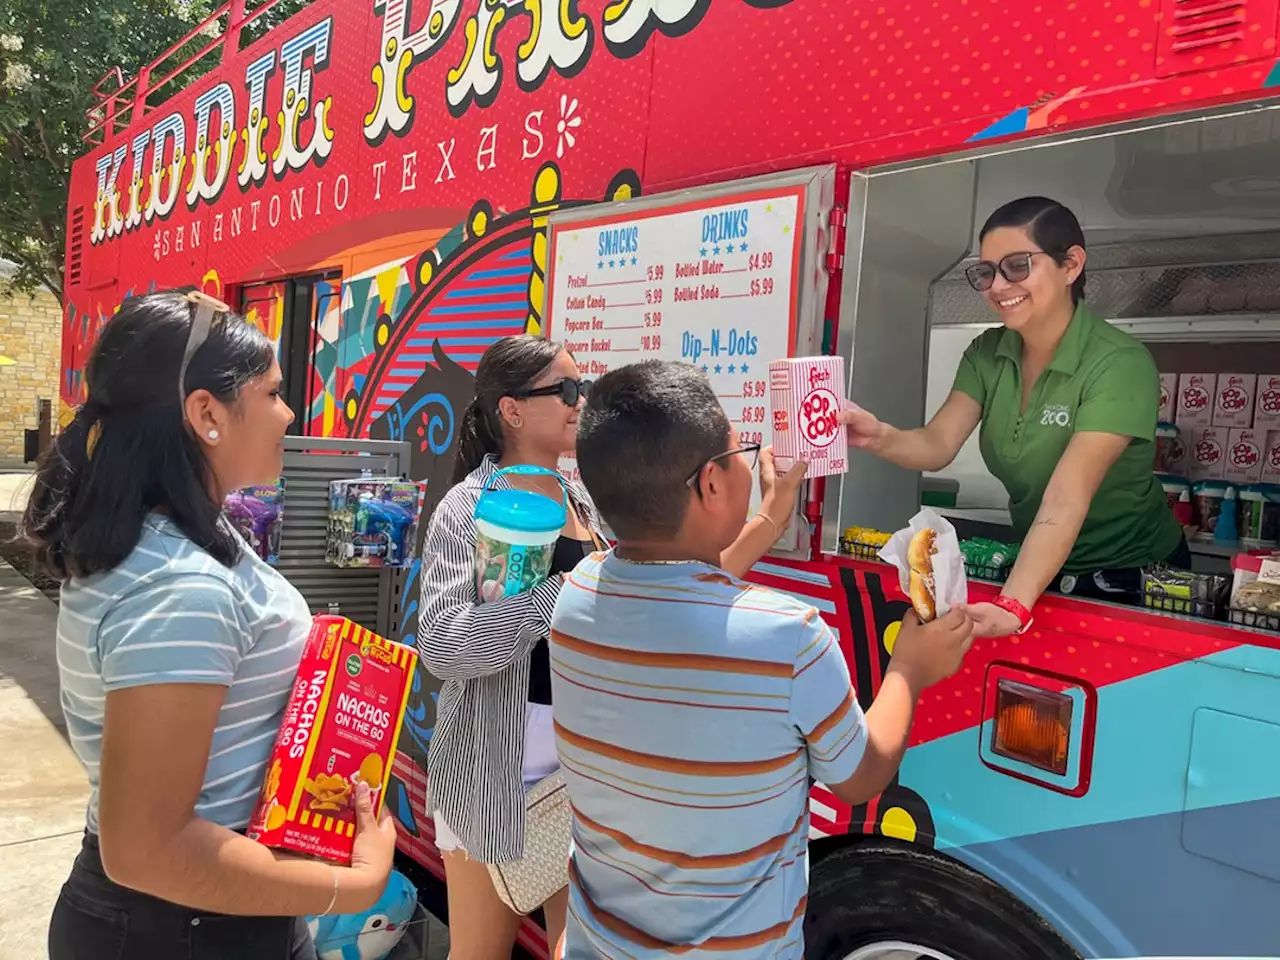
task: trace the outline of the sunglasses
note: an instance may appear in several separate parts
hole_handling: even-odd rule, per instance
[[[752,443],[713,456],[704,461],[686,480],[686,485],[693,489],[698,490],[698,483],[702,470],[708,465],[740,453],[747,458],[749,467],[753,472],[757,467],[762,446],[760,443]]]
[[[184,295],[186,300],[192,304],[193,312],[192,324],[180,366],[178,378],[178,397],[185,421],[185,402],[186,398],[185,379],[189,365],[195,354],[208,338],[215,316],[231,313],[230,307],[224,303],[199,291],[191,291]]]
[[[556,396],[568,407],[573,408],[589,396],[592,384],[590,380],[566,378],[553,384],[519,391],[510,395],[515,399],[526,399],[547,396]]]
[[[970,285],[976,292],[984,292],[990,289],[994,283],[997,272],[1008,282],[1017,283],[1027,279],[1032,269],[1032,257],[1045,254],[1042,250],[1029,252],[1016,252],[1007,255],[997,262],[989,261],[981,261],[965,268],[965,276]]]

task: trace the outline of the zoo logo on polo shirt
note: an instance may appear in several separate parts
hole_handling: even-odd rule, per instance
[[[1071,408],[1063,404],[1045,404],[1038,425],[1066,428],[1071,426]]]

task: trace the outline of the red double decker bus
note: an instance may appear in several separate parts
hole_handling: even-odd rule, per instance
[[[275,4],[230,0],[174,50],[203,46],[189,64],[166,55],[129,80],[106,80],[70,184],[61,401],[67,413],[84,397],[83,365],[97,333],[126,295],[193,283],[233,304],[277,341],[297,430],[311,436],[406,440],[433,504],[447,488],[458,421],[485,346],[507,333],[547,333],[571,342],[586,368],[599,372],[628,354],[686,358],[722,380],[729,414],[744,435],[769,439],[762,372],[771,355],[844,355],[853,399],[900,425],[920,424],[947,392],[961,349],[991,320],[963,284],[978,225],[1001,202],[1030,193],[1054,196],[1076,209],[1090,239],[1090,301],[1101,316],[1144,339],[1169,376],[1242,374],[1257,387],[1280,367],[1280,121],[1277,0],[1074,0],[1070,2],[805,0],[317,0],[250,43],[247,29]],[[1280,624],[1265,616],[1232,626],[1222,610],[1125,608],[1060,596],[1042,601],[1028,635],[976,642],[961,673],[927,694],[899,777],[875,802],[851,809],[818,784],[811,798],[812,872],[807,955],[865,960],[1280,955],[1280,773]],[[810,482],[790,542],[755,568],[753,580],[806,598],[838,632],[865,707],[878,689],[906,603],[891,567],[840,551],[846,527],[897,528],[929,502],[968,536],[1008,532],[1004,495],[968,446],[944,474],[924,477],[855,456],[845,477]],[[746,338],[738,300],[723,304],[723,330],[682,322],[676,260],[633,257],[622,224],[710,216],[704,258],[741,258],[742,295],[776,299]],[[434,905],[444,876],[424,807],[424,758],[435,716],[429,683],[416,694],[387,796],[400,825],[402,864]],[[626,324],[606,336],[569,297],[575,263],[644,285]],[[727,211],[751,204],[787,204],[796,242],[751,233]],[[1054,722],[1020,729],[1000,698],[1028,691],[1055,704]],[[1196,569],[1229,577],[1228,556],[1251,546],[1198,539]],[[547,956],[535,917],[520,933],[524,950]],[[601,244],[586,258],[565,246],[575,230]],[[1235,442],[1210,424],[1195,444]],[[998,587],[975,579],[970,596],[989,599]],[[412,604],[395,638],[413,642]],[[1026,752],[997,749],[1023,735]]]

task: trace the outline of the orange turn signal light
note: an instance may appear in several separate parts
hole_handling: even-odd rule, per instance
[[[1068,696],[1012,680],[1000,679],[997,683],[996,705],[991,748],[996,755],[1024,763],[1059,776],[1067,775],[1073,700]]]

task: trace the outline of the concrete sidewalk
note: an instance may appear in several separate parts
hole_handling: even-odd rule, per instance
[[[45,939],[49,914],[81,842],[88,790],[84,770],[69,747],[58,699],[58,682],[54,647],[57,607],[9,566],[0,561],[0,741],[6,776],[0,779],[0,957],[4,960],[34,960],[46,956]],[[9,506],[0,491],[0,509]]]
[[[0,514],[11,513],[18,515],[25,509],[27,501],[34,483],[34,474],[30,472],[0,472]]]
[[[46,957],[46,931],[53,906],[81,843],[88,792],[85,772],[66,740],[65,724],[59,703],[55,645],[56,605],[0,559],[0,756],[4,761],[4,775],[0,780],[0,960],[39,960]],[[442,960],[448,954],[448,931],[422,911],[393,956],[397,960]],[[3,481],[12,475],[0,475],[0,515],[8,504]]]

